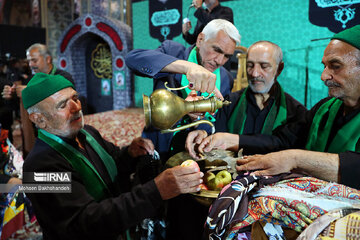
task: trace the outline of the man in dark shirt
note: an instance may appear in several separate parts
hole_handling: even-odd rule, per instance
[[[52,57],[45,44],[35,43],[26,50],[26,54],[28,62],[33,74],[41,72],[47,74],[56,75],[60,74],[70,81],[75,85],[75,83],[70,73],[66,72],[55,67],[52,62]],[[27,83],[31,78],[30,76],[29,78],[20,84],[15,85],[11,86],[9,85],[5,85],[2,92],[3,98],[8,99],[12,98],[16,91],[17,96],[21,98],[21,91],[25,88]]]
[[[194,15],[197,19],[197,23],[194,30],[193,34],[189,33],[189,31],[192,27],[190,21],[184,21],[182,28],[183,37],[187,43],[191,44],[195,43],[198,36],[206,25],[209,22],[214,19],[223,19],[227,20],[232,23],[234,23],[233,18],[233,13],[231,8],[225,7],[220,5],[219,0],[194,0],[192,4],[196,9]],[[206,9],[202,8],[203,2],[205,3]]]
[[[281,48],[277,45],[268,41],[260,41],[251,45],[248,50],[246,65],[249,87],[234,93],[230,94],[229,99],[232,104],[219,110],[216,123],[216,132],[226,132],[244,134],[256,134],[261,133],[271,135],[274,130],[288,122],[292,122],[298,119],[306,112],[306,108],[288,94],[284,92],[277,80],[284,67],[283,56]]]
[[[304,106],[288,94],[284,92],[277,80],[284,67],[283,56],[281,48],[277,45],[268,41],[259,41],[248,47],[247,62],[247,73],[249,85],[248,87],[239,91],[232,93],[227,97],[231,104],[220,109],[216,116],[215,128],[216,132],[223,132],[243,134],[259,134],[259,133],[271,135],[274,130],[289,122],[293,122],[302,117],[307,110]],[[188,142],[193,141],[201,131],[193,131],[188,138]]]
[[[42,228],[45,239],[118,239],[120,233],[138,223],[143,219],[153,217],[160,214],[164,201],[183,193],[199,191],[199,185],[202,181],[203,174],[192,167],[184,167],[178,166],[164,171],[154,179],[136,187],[129,191],[129,175],[135,171],[136,162],[134,157],[147,154],[153,154],[154,149],[151,141],[141,138],[135,139],[128,147],[121,149],[103,139],[97,130],[90,126],[84,125],[80,101],[72,83],[59,75],[50,75],[38,72],[31,80],[23,91],[22,96],[23,103],[29,114],[30,120],[36,124],[39,130],[38,137],[34,147],[24,162],[24,183],[29,183],[28,173],[71,172],[71,193],[52,192],[48,193],[31,193],[27,194],[33,205],[37,219]]]
[[[296,169],[318,178],[341,183],[354,188],[360,189],[360,140],[360,60],[360,24],[334,35],[324,52],[322,60],[324,68],[321,78],[329,89],[329,97],[322,100],[318,103],[300,120],[286,125],[282,128],[274,132],[273,136],[265,135],[254,136],[225,133],[220,133],[207,137],[205,131],[198,137],[199,151],[208,151],[219,146],[236,151],[242,147],[247,154],[274,152],[264,155],[249,156],[242,160],[238,160],[237,171],[244,171],[252,170],[254,175],[275,175]],[[192,142],[187,142],[187,148],[193,157],[197,158],[194,151]],[[291,148],[299,148],[307,150],[294,149],[282,150]],[[273,151],[283,150],[278,152]]]
[[[271,134],[272,130],[288,122],[294,121],[306,112],[306,108],[289,95],[283,91],[277,79],[283,69],[284,65],[282,58],[282,51],[280,47],[272,42],[264,41],[259,41],[250,46],[248,50],[247,63],[247,70],[249,85],[247,89],[232,93],[229,98],[231,104],[222,108],[217,112],[215,126],[216,132],[243,132],[249,134],[262,133]],[[170,205],[169,213],[174,212],[168,219],[180,219],[178,225],[187,229],[178,228],[175,235],[170,231],[175,227],[170,226],[169,234],[173,234],[170,239],[199,239],[202,234],[202,227],[206,219],[208,209],[186,196],[180,196],[170,201],[170,203],[177,202],[174,204]],[[184,141],[179,141],[176,134],[173,140],[177,140],[176,152],[184,150]],[[198,130],[191,132],[190,137],[197,138],[197,133],[201,133],[204,130]],[[187,219],[190,214],[192,215],[191,219]],[[199,126],[200,129],[205,126]],[[183,132],[184,136],[187,133]]]

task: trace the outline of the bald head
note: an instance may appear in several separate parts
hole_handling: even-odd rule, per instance
[[[277,64],[281,63],[283,59],[283,54],[281,48],[276,44],[272,42],[268,41],[260,41],[253,43],[248,49],[248,53],[252,50],[250,49],[261,47],[264,49],[268,49],[269,53],[271,52],[271,53]]]
[[[271,42],[267,41],[260,41],[253,44],[248,48],[247,59],[247,64],[246,66],[249,84],[249,85],[253,92],[258,93],[264,94],[269,92],[278,77],[283,69],[284,65],[282,58],[282,53],[281,48],[277,45]]]

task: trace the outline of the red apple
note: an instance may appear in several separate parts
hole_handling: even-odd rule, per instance
[[[185,161],[180,165],[183,167],[192,167],[196,169],[198,173],[199,171],[200,173],[200,168],[196,161],[192,160],[193,159],[189,159]]]
[[[199,185],[200,189],[204,190],[208,190],[208,187],[203,183],[202,183]]]

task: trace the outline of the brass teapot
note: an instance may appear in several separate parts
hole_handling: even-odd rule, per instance
[[[153,92],[149,97],[143,94],[143,106],[146,124],[147,127],[151,125],[161,130],[162,133],[173,132],[185,129],[203,123],[209,124],[213,129],[214,133],[214,125],[210,121],[206,120],[202,120],[191,123],[174,129],[169,129],[179,120],[187,114],[192,112],[196,113],[205,112],[214,112],[225,105],[229,105],[231,103],[228,101],[223,101],[219,100],[214,96],[207,99],[200,100],[196,101],[186,101],[180,97],[169,91],[165,89],[158,89]]]

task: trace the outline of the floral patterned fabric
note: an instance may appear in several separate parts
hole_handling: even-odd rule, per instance
[[[331,183],[311,177],[305,177],[294,179],[281,181],[263,188],[254,194],[254,199],[249,202],[248,209],[249,215],[241,222],[232,228],[234,229],[247,226],[260,219],[264,219],[269,222],[293,229],[298,232],[302,231],[320,216],[331,210],[341,208],[349,208],[360,204],[360,191],[345,186],[340,184]]]
[[[340,184],[332,183],[310,177],[301,177],[292,179],[284,180],[268,185],[257,190],[249,191],[250,188],[242,183],[240,188],[238,179],[235,181],[220,194],[210,210],[209,217],[213,219],[221,218],[221,220],[217,220],[216,226],[212,225],[207,221],[207,227],[211,229],[221,226],[216,232],[222,234],[226,228],[226,233],[220,238],[235,239],[241,229],[254,223],[259,220],[264,220],[274,224],[293,229],[298,232],[302,231],[320,216],[334,209],[355,207],[360,205],[360,191]],[[236,196],[244,197],[244,190],[250,202],[240,201]],[[242,212],[243,219],[237,219],[236,215],[232,210],[236,208],[236,212]],[[219,201],[223,201],[222,206],[231,206],[227,208],[213,209],[215,206],[219,206]],[[228,215],[226,221],[223,220],[225,215]],[[256,181],[250,181],[252,186]]]
[[[98,113],[84,116],[85,124],[91,125],[99,131],[103,138],[112,143],[120,147],[120,148],[129,145],[134,138],[140,137],[142,132],[145,125],[145,120],[144,115],[142,109],[138,108],[138,109],[133,108],[133,109],[116,110]]]

